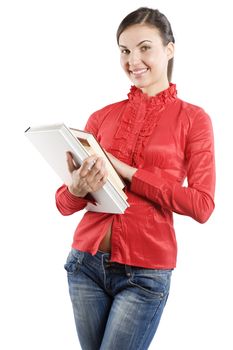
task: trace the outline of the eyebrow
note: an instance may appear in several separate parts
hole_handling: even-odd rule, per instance
[[[137,47],[141,45],[141,44],[145,42],[149,42],[152,43],[152,41],[148,40],[144,40],[140,42],[135,46]],[[119,47],[126,48],[128,48],[126,46],[122,45],[119,44]]]

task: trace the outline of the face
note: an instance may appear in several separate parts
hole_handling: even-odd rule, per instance
[[[167,74],[167,67],[169,59],[173,57],[174,51],[174,44],[170,42],[167,46],[164,46],[161,37],[157,28],[146,25],[137,24],[129,27],[123,31],[119,38],[119,46],[121,53],[121,64],[124,70],[132,82],[132,83],[150,96],[154,96],[159,92],[165,90],[169,85]]]

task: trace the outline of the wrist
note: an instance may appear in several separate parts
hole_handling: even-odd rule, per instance
[[[75,189],[72,185],[68,186],[67,186],[70,193],[74,195],[75,196],[82,198],[84,198],[87,194],[89,192],[83,191],[79,191]]]
[[[126,179],[131,182],[134,174],[135,174],[138,169],[136,168],[130,167],[127,175]]]

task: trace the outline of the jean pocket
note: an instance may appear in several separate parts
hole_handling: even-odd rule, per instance
[[[161,300],[168,295],[170,286],[171,271],[169,270],[164,271],[160,270],[151,270],[149,271],[145,269],[145,270],[139,269],[141,270],[136,270],[132,272],[132,275],[128,282],[131,286],[137,287],[142,293],[147,295],[148,296],[160,299]]]
[[[75,249],[72,249],[69,254],[67,258],[66,262],[64,266],[65,269],[69,275],[77,274],[81,266],[84,254],[84,253]]]

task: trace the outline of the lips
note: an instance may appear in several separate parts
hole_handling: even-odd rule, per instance
[[[130,73],[134,75],[136,77],[138,77],[144,74],[148,71],[148,68],[136,68],[138,69],[130,70]]]

